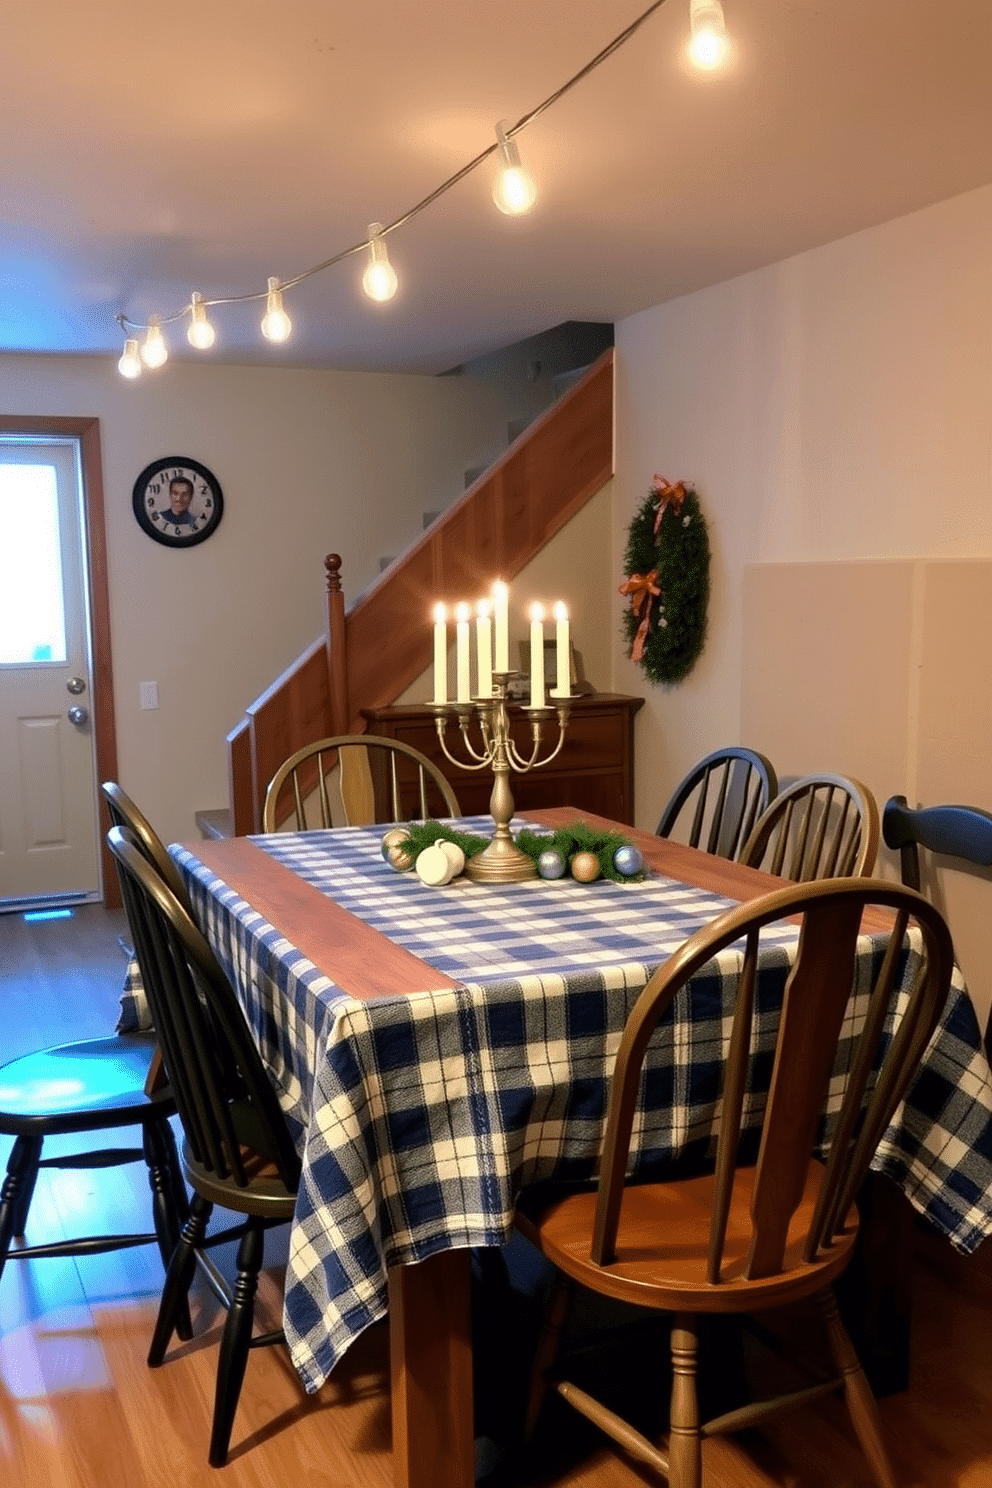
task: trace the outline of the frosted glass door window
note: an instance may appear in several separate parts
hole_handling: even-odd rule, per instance
[[[66,630],[56,469],[50,464],[0,463],[0,664],[59,663],[66,661]]]

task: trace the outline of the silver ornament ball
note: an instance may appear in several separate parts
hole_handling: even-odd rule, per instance
[[[631,877],[643,871],[644,862],[643,857],[639,849],[631,844],[625,844],[618,848],[614,854],[613,863],[617,871],[625,877]]]
[[[566,862],[562,853],[553,849],[548,849],[541,853],[537,861],[538,874],[542,879],[553,880],[562,878],[566,871]]]

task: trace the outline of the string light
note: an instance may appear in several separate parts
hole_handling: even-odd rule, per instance
[[[128,338],[125,343],[124,351],[118,363],[118,370],[123,377],[134,380],[139,377],[143,371],[138,340],[134,338]]]
[[[187,339],[192,346],[199,350],[206,350],[213,346],[216,338],[215,329],[207,318],[202,295],[194,291],[191,300],[191,323],[187,331]]]
[[[494,181],[492,194],[494,202],[501,212],[508,215],[522,215],[530,211],[536,199],[537,189],[531,176],[523,169],[516,141],[507,137],[507,120],[495,125],[500,158],[500,167]]]
[[[290,336],[292,329],[292,322],[283,308],[282,295],[278,278],[269,276],[266,313],[261,322],[262,333],[269,340],[275,342],[285,342]]]
[[[389,261],[387,248],[382,236],[382,223],[371,223],[368,229],[370,258],[362,278],[362,284],[365,294],[371,299],[378,302],[384,302],[392,298],[398,287],[397,275]]]
[[[363,276],[363,288],[372,299],[387,300],[396,292],[396,280],[383,239],[421,213],[498,151],[501,164],[492,194],[501,211],[515,215],[529,210],[538,195],[533,181],[522,166],[514,138],[623,46],[667,0],[656,0],[553,93],[509,127],[504,120],[496,128],[496,140],[416,204],[387,225],[371,224],[368,239],[350,246],[287,280],[269,277],[267,291],[210,299],[210,305],[267,301],[261,327],[264,336],[272,342],[285,342],[293,326],[281,303],[283,292],[355,255],[368,251],[369,261]],[[160,326],[191,316],[186,338],[198,349],[208,349],[216,335],[206,316],[202,294],[193,294],[191,302],[171,314],[151,317],[146,325],[132,320],[120,312],[115,319],[127,338],[118,367],[123,376],[133,378],[140,374],[142,362],[147,368],[162,366],[169,353]],[[721,0],[690,0],[691,53],[698,65],[711,68],[719,64],[729,48]],[[145,331],[143,343],[131,333]]]
[[[689,55],[696,66],[705,70],[711,70],[719,66],[725,60],[728,50],[728,42],[725,20],[721,0],[690,0],[690,32]]]
[[[157,319],[153,318],[149,324],[145,338],[140,349],[140,357],[145,366],[152,369],[156,369],[162,366],[168,358],[168,350]]]

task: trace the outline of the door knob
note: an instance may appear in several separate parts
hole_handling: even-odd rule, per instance
[[[68,719],[75,725],[82,725],[87,722],[89,717],[88,710],[84,707],[78,705],[74,705],[68,709],[67,714]]]
[[[84,679],[80,677],[71,677],[66,684],[67,690],[70,694],[77,695],[85,691],[86,687],[86,683]]]

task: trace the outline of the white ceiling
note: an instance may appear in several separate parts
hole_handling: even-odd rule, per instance
[[[119,311],[139,322],[180,309],[196,289],[208,297],[262,292],[269,274],[286,279],[364,239],[370,219],[392,222],[493,141],[496,120],[516,121],[555,91],[648,6],[645,0],[109,0],[35,0],[6,8],[0,163],[0,351],[120,352]],[[542,194],[529,218],[506,219],[491,204],[488,161],[388,240],[401,289],[387,306],[372,305],[359,290],[363,254],[313,277],[285,297],[295,333],[286,347],[271,347],[258,332],[262,306],[238,303],[212,311],[222,361],[436,372],[568,320],[608,321],[992,181],[992,0],[723,0],[736,55],[729,71],[701,75],[685,63],[689,0],[667,0],[634,37],[517,137]],[[165,331],[174,356],[195,357],[179,324]]]

